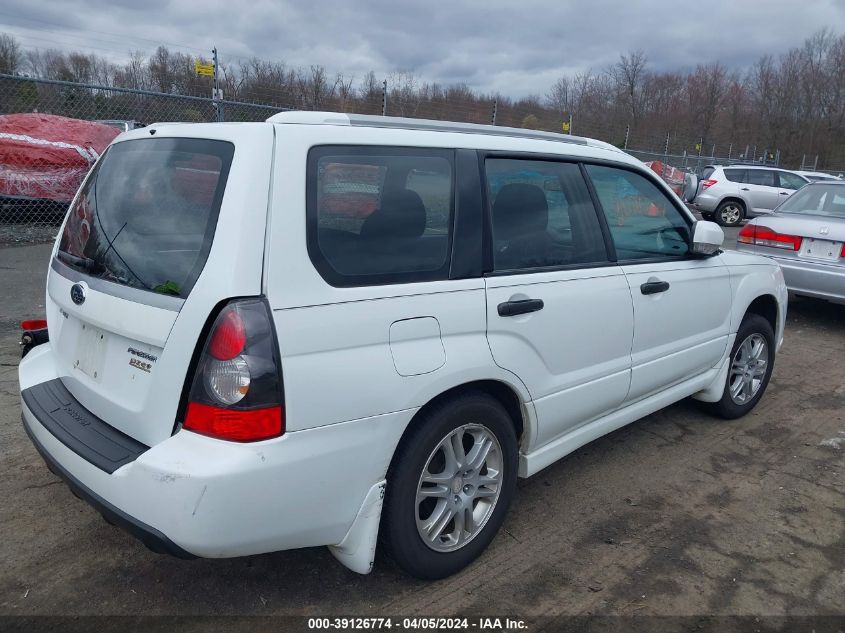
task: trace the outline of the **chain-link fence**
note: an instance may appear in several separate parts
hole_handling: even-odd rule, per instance
[[[90,168],[112,139],[123,131],[157,122],[261,121],[287,107],[229,101],[215,101],[209,98],[168,94],[50,80],[40,80],[0,75],[0,114],[5,115],[0,126],[0,227],[46,225],[45,229],[34,233],[48,238],[61,221],[73,196]],[[0,242],[4,232],[0,229]]]
[[[571,124],[575,133],[613,143],[644,161],[659,161],[678,170],[693,171],[712,163],[736,162],[739,157],[758,155],[758,147],[744,146],[742,155],[734,151],[733,143],[719,149],[728,153],[718,156],[715,144],[707,156],[697,139],[680,139],[668,134],[653,135],[615,119],[590,124],[533,103],[469,100],[466,94],[437,93],[424,98],[418,93],[390,88],[385,81],[382,90],[372,89],[349,95],[334,91],[330,97],[319,94],[280,95],[268,88],[265,92],[250,94],[263,102],[218,101],[205,97],[14,76],[0,74],[0,116],[0,148],[0,243],[9,227],[44,227],[42,239],[52,237],[81,181],[101,152],[120,131],[159,122],[263,121],[276,112],[292,109],[316,109],[448,120],[529,128],[560,132]],[[769,164],[777,164],[778,153],[760,149]],[[670,142],[675,153],[669,153]]]

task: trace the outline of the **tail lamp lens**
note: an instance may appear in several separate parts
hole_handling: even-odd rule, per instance
[[[205,374],[205,380],[208,391],[222,403],[226,405],[232,405],[243,399],[248,393],[251,380],[249,367],[245,359],[241,355],[232,359],[221,361],[209,360]]]
[[[182,427],[187,430],[226,440],[244,442],[268,439],[284,433],[284,404],[280,362],[269,308],[262,299],[241,299],[227,304],[216,318],[205,342],[193,377]]]
[[[710,187],[716,184],[717,184],[718,181],[713,179],[708,179],[701,181],[701,185],[703,191]]]
[[[737,242],[780,249],[798,251],[801,247],[803,237],[779,233],[768,227],[762,225],[748,224],[740,232],[737,239]]]
[[[208,347],[208,353],[213,357],[221,361],[226,361],[232,359],[242,352],[246,342],[246,333],[243,319],[236,308],[229,310],[224,310],[218,323],[215,324]]]
[[[20,323],[21,330],[36,330],[43,329],[47,328],[47,320],[25,320]]]

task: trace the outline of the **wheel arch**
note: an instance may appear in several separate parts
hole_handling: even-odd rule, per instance
[[[722,205],[728,202],[733,202],[737,203],[741,205],[745,215],[748,211],[748,205],[746,201],[742,198],[738,196],[732,195],[728,195],[721,199],[715,209],[713,213],[715,214]]]
[[[527,425],[523,402],[517,390],[510,385],[500,380],[492,379],[480,379],[467,382],[450,388],[429,399],[415,414],[405,429],[400,442],[419,424],[428,410],[448,400],[468,392],[481,392],[497,400],[505,409],[512,421],[518,440],[522,437]]]
[[[779,307],[778,302],[775,296],[771,294],[761,294],[754,299],[745,310],[743,317],[748,314],[756,314],[766,319],[771,326],[774,333],[778,332],[779,312]]]

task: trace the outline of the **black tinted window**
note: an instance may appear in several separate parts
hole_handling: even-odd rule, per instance
[[[323,276],[333,285],[358,285],[444,278],[448,270],[453,191],[452,151],[371,147],[320,147],[312,150],[309,157],[308,190],[308,244],[312,259]]]
[[[746,182],[746,170],[742,169],[725,169],[724,172],[726,179],[732,182],[737,183],[742,183]]]
[[[747,178],[746,183],[751,184],[765,186],[770,186],[772,187],[777,186],[775,180],[775,172],[770,170],[758,169],[749,169],[747,172]]]
[[[140,289],[182,297],[186,297],[204,265],[214,235],[219,208],[234,150],[232,143],[211,140],[176,138],[152,138],[121,142],[110,147],[90,176],[69,212],[57,255],[60,260],[77,269],[99,278]]]
[[[635,172],[611,167],[588,165],[587,169],[595,187],[603,211],[607,219],[619,260],[629,260],[686,256],[689,251],[689,226],[684,218],[668,197],[650,180]]]
[[[709,179],[712,174],[714,173],[715,169],[714,167],[705,167],[701,172],[700,179]]]
[[[579,167],[573,164],[542,161],[499,159],[486,160],[486,173],[492,222],[494,265],[497,270],[508,270],[593,263],[606,261],[606,252],[599,223]]]

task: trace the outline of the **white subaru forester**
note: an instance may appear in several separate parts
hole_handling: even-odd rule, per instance
[[[528,477],[586,443],[690,395],[723,417],[739,417],[755,407],[765,390],[783,337],[787,293],[779,266],[768,258],[721,251],[722,229],[710,222],[697,222],[675,195],[637,160],[605,143],[575,137],[487,126],[312,112],[287,112],[261,123],[158,125],[121,134],[99,160],[73,202],[50,259],[46,305],[49,340],[30,350],[19,369],[24,426],[50,468],[99,511],[155,549],[184,557],[229,557],[324,544],[354,572],[369,572],[379,543],[401,568],[420,578],[438,578],[456,572],[479,556],[495,536],[512,501],[517,477]]]

